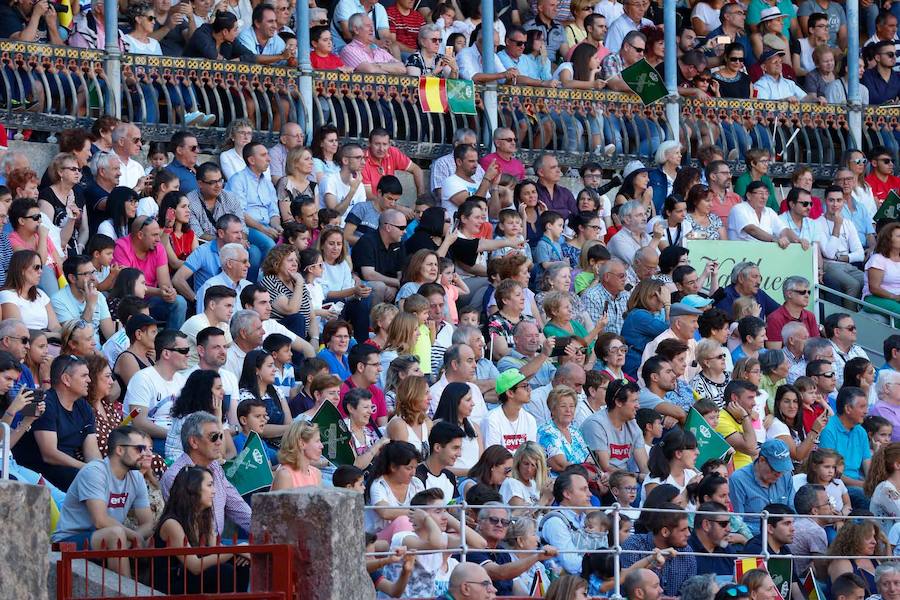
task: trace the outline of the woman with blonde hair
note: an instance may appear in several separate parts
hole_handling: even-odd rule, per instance
[[[395,415],[388,423],[386,433],[391,440],[411,443],[421,454],[423,458],[427,457],[429,452],[428,437],[432,422],[427,416],[430,400],[430,390],[424,377],[406,377],[397,387]]]
[[[527,441],[516,450],[513,456],[513,466],[511,476],[506,479],[499,489],[503,502],[515,506],[549,506],[552,502],[553,498],[552,494],[553,482],[550,478],[544,450],[535,441]]]
[[[827,555],[834,557],[828,561],[828,575],[832,584],[841,575],[845,573],[853,573],[860,576],[866,583],[866,597],[877,593],[875,582],[875,571],[880,562],[874,558],[848,559],[835,557],[850,556],[862,556],[869,557],[890,555],[890,545],[876,522],[871,520],[857,521],[850,520],[843,525],[828,549]]]
[[[226,131],[226,140],[225,145],[228,149],[220,154],[219,161],[225,180],[229,179],[235,174],[245,168],[246,164],[243,158],[243,148],[253,139],[253,125],[248,119],[240,118],[230,122]],[[266,173],[264,176],[269,177]]]
[[[423,376],[419,363],[418,357],[410,354],[406,354],[395,357],[386,368],[385,384],[383,388],[386,404],[389,414],[393,414],[395,409],[396,401],[396,393],[399,383],[410,376],[419,377]]]
[[[321,459],[323,447],[320,437],[320,433],[317,425],[304,420],[298,420],[292,422],[282,437],[280,448],[278,452],[279,466],[275,473],[272,491],[310,486],[320,486],[322,482],[322,475],[320,470],[312,465]]]
[[[417,315],[400,311],[393,319],[387,329],[386,341],[381,352],[381,371],[379,375],[379,385],[384,389],[386,382],[388,367],[394,359],[401,355],[413,354],[414,348],[419,336],[419,325]]]
[[[554,388],[550,393],[547,399],[547,405],[552,419],[538,428],[538,442],[546,451],[548,465],[554,473],[560,473],[572,464],[580,464],[588,460],[590,453],[584,440],[578,428],[572,427],[577,403],[577,393],[570,387],[561,385]]]
[[[511,521],[504,539],[504,547],[512,550],[531,551],[538,549],[540,542],[538,534],[538,524],[535,519],[527,516],[520,516]],[[513,580],[512,593],[518,596],[528,596],[533,588],[536,577],[541,577],[544,582],[549,581],[549,576],[545,567],[542,562],[538,561],[528,569]],[[575,597],[561,596],[565,600]]]
[[[870,509],[874,516],[881,518],[880,524],[883,530],[888,531],[900,516],[900,442],[892,442],[875,452],[866,476],[864,488],[866,496],[871,498]]]
[[[768,572],[763,569],[753,569],[746,572],[741,579],[741,584],[745,586],[748,590],[750,600],[776,600],[779,596],[777,588]]]
[[[283,223],[295,220],[291,212],[291,204],[309,199],[315,200],[318,206],[319,200],[316,183],[310,180],[314,169],[313,157],[310,149],[300,146],[289,151],[285,161],[285,175],[277,182],[276,193],[280,215]]]
[[[371,345],[381,351],[385,347],[387,340],[387,331],[390,324],[400,310],[395,304],[382,302],[375,305],[370,312],[370,320],[373,336],[368,339],[364,343]]]

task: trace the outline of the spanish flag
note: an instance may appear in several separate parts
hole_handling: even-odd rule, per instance
[[[758,557],[750,557],[748,558],[740,558],[735,560],[735,581],[740,582],[744,574],[753,569],[760,569],[767,570],[763,559]]]
[[[476,115],[474,82],[466,80],[447,79],[436,77],[420,77],[419,88],[419,101],[423,112],[467,114]]]
[[[545,573],[544,569],[539,569],[535,571],[529,597],[544,598],[548,585],[545,579]]]
[[[806,577],[802,582],[803,591],[806,593],[808,600],[825,600],[825,596],[821,592],[816,581],[812,568],[811,567]]]
[[[134,408],[125,417],[120,424],[120,427],[129,426],[140,413],[140,408]]]

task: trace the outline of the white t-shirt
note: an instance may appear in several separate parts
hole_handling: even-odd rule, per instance
[[[745,227],[753,225],[776,237],[780,234],[784,227],[783,223],[771,208],[763,207],[762,216],[758,217],[754,209],[746,201],[732,207],[728,217],[728,240],[759,241],[744,230]]]
[[[498,407],[488,411],[488,415],[483,424],[484,447],[495,445],[501,445],[512,453],[527,441],[537,441],[537,426],[535,418],[525,410],[520,410],[518,417],[515,422],[510,422],[503,412],[502,408]]]
[[[129,52],[133,54],[153,55],[160,56],[162,55],[161,45],[158,40],[150,37],[147,42],[142,42],[133,37],[129,34],[125,34],[124,39],[128,46]]]
[[[698,475],[698,472],[691,469],[684,469],[683,476],[684,485],[679,484],[671,475],[664,480],[653,477],[647,477],[642,485],[641,496],[641,505],[643,505],[643,501],[647,496],[646,486],[649,484],[655,484],[659,485],[664,484],[668,484],[672,485],[682,492],[686,489],[687,485],[692,479]]]
[[[168,429],[171,424],[170,413],[175,400],[180,394],[185,382],[184,376],[177,372],[170,381],[164,380],[155,367],[151,366],[140,370],[132,378],[129,383],[124,401],[124,413],[127,414],[136,407],[143,408],[145,413],[152,422],[158,426]]]
[[[159,206],[155,200],[151,197],[144,197],[139,200],[136,215],[139,216],[149,216],[153,218],[157,217],[159,209]]]
[[[350,186],[344,183],[339,172],[326,175],[321,182],[320,201],[323,207],[325,206],[325,196],[331,193],[335,198],[336,203],[342,202],[350,190]],[[354,205],[362,203],[366,201],[364,186],[360,183],[348,207],[341,215],[341,225],[344,225],[345,219],[350,210]],[[359,174],[360,179],[363,176]]]
[[[453,217],[459,206],[450,201],[450,198],[460,192],[466,192],[468,196],[475,194],[481,182],[477,177],[477,173],[475,180],[471,182],[466,180],[454,173],[449,176],[442,182],[441,189],[441,206],[445,208],[448,217]]]
[[[50,297],[38,287],[37,292],[37,297],[34,301],[30,301],[20,296],[13,290],[3,290],[0,294],[0,304],[13,304],[19,308],[21,319],[29,329],[48,329],[49,318],[46,307],[50,302]]]
[[[694,8],[691,14],[692,18],[697,18],[705,24],[706,24],[708,30],[711,31],[721,26],[720,15],[720,11],[714,8],[705,2],[699,2],[693,6]]]
[[[370,488],[370,505],[376,505],[383,501],[388,507],[408,506],[415,495],[425,489],[422,481],[415,477],[412,478],[408,487],[406,497],[402,499],[398,499],[393,493],[383,477],[379,477],[372,484]],[[366,528],[368,532],[375,533],[379,532],[387,526],[389,522],[383,519],[374,511],[366,511]]]
[[[527,505],[537,505],[540,499],[540,491],[537,486],[536,481],[532,480],[527,486],[519,480],[512,477],[507,477],[501,486],[499,491],[502,497],[503,503],[508,504],[513,497],[521,498]]]
[[[205,313],[199,313],[185,321],[180,330],[187,336],[190,348],[190,352],[188,356],[188,368],[191,369],[196,366],[199,360],[197,349],[197,336],[200,331],[212,325]],[[226,346],[231,346],[232,339],[228,323],[221,322],[214,325],[224,332]]]
[[[113,223],[111,219],[107,219],[99,224],[97,232],[99,234],[105,235],[109,237],[114,240],[124,237],[124,235],[119,235],[115,230]]]
[[[137,185],[140,179],[145,176],[145,167],[135,159],[129,158],[127,163],[120,160],[121,164],[121,174],[118,185],[133,188]]]

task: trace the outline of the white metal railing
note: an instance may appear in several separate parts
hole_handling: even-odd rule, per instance
[[[0,423],[0,427],[2,431],[2,446],[0,450],[2,458],[2,468],[0,468],[0,479],[4,480],[8,480],[10,470],[9,466],[11,453],[11,429],[9,425],[5,423]]]
[[[460,554],[463,563],[469,550],[466,539],[465,512],[470,509],[477,510],[488,508],[505,509],[511,511],[548,511],[563,508],[577,512],[588,512],[601,511],[609,513],[613,522],[611,527],[612,541],[610,547],[593,550],[558,550],[558,554],[612,554],[614,563],[614,586],[610,600],[621,600],[621,555],[625,553],[645,556],[655,554],[651,551],[623,549],[620,542],[620,514],[624,510],[657,513],[689,513],[685,510],[624,507],[617,503],[610,506],[570,507],[497,504],[483,505],[473,505],[463,502],[443,506],[449,512],[459,512],[460,532],[460,543],[459,547],[436,550],[408,551],[409,554],[433,554],[437,552],[450,552]],[[769,553],[767,525],[769,517],[783,515],[764,512],[758,513],[706,511],[692,510],[690,514],[749,517],[760,519],[761,553],[738,552],[732,553],[678,552],[678,556],[712,557],[737,559],[758,557],[767,560],[773,556]],[[859,555],[804,555],[792,554],[778,554],[778,558],[815,561],[841,559],[852,560],[873,559],[882,561],[889,560],[900,560],[900,556],[888,555],[875,556]],[[501,548],[479,548],[477,552],[494,553],[505,553],[513,555],[530,555],[542,553],[542,549],[520,550]],[[830,521],[864,520],[885,521],[891,518],[866,516],[827,515]],[[366,552],[366,557],[382,557],[393,555],[393,552]],[[403,507],[365,506],[363,510],[394,509]],[[788,516],[795,518],[808,518],[813,516],[794,514]],[[410,506],[411,509],[428,507]]]

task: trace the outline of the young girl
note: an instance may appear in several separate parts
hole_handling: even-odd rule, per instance
[[[165,143],[161,142],[154,142],[149,145],[148,156],[149,165],[145,170],[145,174],[150,174],[155,171],[165,168],[169,161]]]
[[[495,230],[495,238],[504,238],[513,241],[524,240],[524,224],[521,214],[515,209],[510,208],[499,211],[499,220]],[[523,249],[519,249],[509,246],[491,251],[490,258],[499,258],[511,252],[518,252],[522,253],[530,260],[532,260],[531,247],[526,243]]]
[[[324,270],[324,263],[321,253],[315,249],[306,249],[300,252],[299,269],[304,279],[306,292],[309,298],[310,306],[310,311],[308,323],[308,334],[316,347],[320,331],[326,320],[337,319],[344,303],[336,303],[331,305],[330,309],[324,309],[323,304],[325,296],[325,291],[321,283]]]
[[[886,418],[876,415],[869,415],[864,419],[863,426],[869,436],[870,449],[873,454],[881,448],[891,442],[893,426]]]
[[[29,329],[30,339],[30,344],[26,355],[25,362],[26,366],[30,369],[39,388],[49,389],[50,385],[50,367],[53,357],[49,352],[49,343],[47,334],[44,330]]]
[[[598,240],[591,240],[584,243],[579,260],[579,266],[580,272],[575,276],[574,283],[574,289],[576,294],[581,294],[587,289],[600,282],[599,276],[599,272],[601,268],[606,262],[610,260],[611,256],[607,248]]]
[[[292,362],[291,339],[282,334],[274,333],[264,339],[263,349],[273,356],[275,364],[275,380],[273,385],[284,398],[290,399],[299,392],[300,388],[296,381]]]
[[[319,462],[322,456],[323,445],[321,441],[318,425],[306,421],[298,420],[292,422],[282,438],[278,456],[280,464],[275,474],[272,486],[272,491],[310,486],[320,486],[322,482],[322,472],[312,464]]]
[[[729,329],[729,338],[727,344],[729,352],[731,352],[742,343],[737,331],[738,323],[741,319],[747,316],[759,317],[761,311],[761,307],[755,298],[747,296],[741,296],[734,301],[732,308],[732,322]]]
[[[808,434],[811,430],[813,425],[820,415],[827,413],[830,417],[832,412],[826,400],[822,399],[817,389],[817,385],[813,379],[809,377],[801,376],[794,383],[794,387],[797,389],[800,396],[800,405],[804,430]]]
[[[395,304],[387,303],[380,303],[371,308],[370,315],[370,321],[373,334],[365,343],[373,346],[380,350],[384,348],[387,341],[388,329],[395,316],[399,313],[399,309]]]
[[[456,272],[455,264],[451,259],[444,257],[439,257],[439,264],[440,275],[439,282],[444,289],[446,297],[445,308],[445,315],[452,324],[457,325],[459,320],[456,303],[461,293],[465,295],[469,293],[469,288],[463,280]]]
[[[819,448],[811,453],[807,463],[806,473],[794,474],[793,481],[795,491],[806,484],[816,484],[824,486],[835,514],[848,515],[852,509],[847,487],[840,478],[839,471],[839,463],[843,464],[843,460],[838,453],[830,449]],[[841,466],[840,470],[841,474],[843,470]]]
[[[305,224],[295,221],[291,221],[284,224],[282,234],[283,242],[294,245],[298,251],[306,250],[310,246],[311,234],[308,228]]]
[[[404,312],[415,315],[418,320],[419,335],[413,348],[412,354],[418,358],[421,370],[425,376],[430,378],[431,372],[431,350],[434,337],[436,333],[433,328],[428,326],[428,315],[429,305],[427,300],[422,296],[418,294],[413,294],[405,299],[403,309]]]

